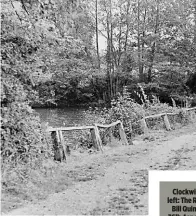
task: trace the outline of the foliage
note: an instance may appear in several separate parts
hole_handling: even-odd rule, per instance
[[[114,100],[113,99],[111,108],[109,111],[109,115],[107,115],[106,120],[109,123],[113,122],[117,120],[121,120],[123,123],[123,127],[124,125],[125,132],[128,138],[131,138],[132,134],[133,133],[140,132],[136,130],[141,130],[138,128],[140,128],[138,120],[142,118],[144,115],[144,110],[142,106],[134,102],[133,99],[131,99],[128,92],[127,91],[126,86],[123,91],[123,95],[119,95],[116,100]],[[133,132],[132,130],[133,128]]]
[[[170,106],[166,103],[161,103],[157,97],[153,97],[152,102],[149,102],[145,104],[145,114],[146,116],[162,113],[167,113],[165,112],[172,113],[173,113],[177,111],[179,109],[176,107]]]
[[[189,85],[189,89],[190,88],[192,92],[196,94],[196,73],[192,74],[191,75],[188,79],[186,83],[188,87]]]
[[[118,120],[122,121],[124,128],[126,134],[129,140],[132,137],[133,133],[140,133],[141,130],[140,125],[138,121],[140,119],[144,116],[144,110],[141,105],[140,105],[136,103],[130,98],[126,88],[124,88],[123,95],[118,95],[117,99],[112,101],[111,108],[91,108],[91,107],[85,112],[86,120],[89,125],[93,125],[95,123],[105,124],[109,124],[114,122]],[[101,137],[104,144],[105,144],[105,140],[108,135],[108,131],[106,129],[105,131],[101,131]],[[82,137],[83,143],[88,143],[88,140],[84,137],[88,137],[84,133]],[[114,129],[113,133],[115,137],[119,137],[119,136],[116,129]]]
[[[43,182],[45,176],[47,171],[52,168],[53,164],[49,167],[45,167],[45,160],[53,160],[53,155],[52,144],[49,137],[45,133],[41,128],[40,121],[39,117],[34,112],[25,102],[14,102],[6,107],[1,107],[1,167],[2,193],[3,201],[5,201],[6,197],[10,198],[9,201],[15,197],[21,201],[23,200],[25,195],[25,200],[31,200],[35,197],[43,195],[43,191],[40,191],[40,182]]]
[[[169,91],[178,103],[183,99],[178,96],[189,96],[190,92],[186,88],[187,74],[193,74],[195,66],[195,55],[193,15],[193,0],[186,0],[182,3],[159,1],[136,2],[124,1],[111,2],[112,6],[104,1],[99,1],[98,10],[99,36],[104,35],[112,44],[113,48],[100,56],[101,68],[97,68],[97,61],[93,38],[95,31],[95,6],[93,2],[85,1],[54,1],[48,1],[14,2],[13,6],[8,1],[3,1],[4,10],[2,16],[2,56],[5,61],[4,66],[13,72],[10,65],[14,65],[14,76],[20,79],[31,105],[62,106],[95,103],[102,100],[106,103],[111,102],[122,89],[124,85],[132,85],[137,82],[142,71],[145,83],[152,82],[160,87],[161,91],[157,92],[161,102],[171,103]],[[108,54],[113,65],[110,72],[108,72]],[[106,36],[105,31],[112,35]],[[158,23],[156,28],[156,20],[158,16]],[[107,19],[111,16],[111,20]]]
[[[13,162],[13,164],[22,163],[29,163],[33,162],[36,157],[42,152],[42,156],[48,156],[47,153],[49,147],[45,139],[44,140],[44,135],[41,129],[38,116],[34,112],[27,104],[23,103],[13,103],[6,107],[1,107],[1,129],[2,127],[1,136],[2,141],[1,150],[3,162],[4,161],[8,160],[9,162]]]
[[[166,103],[161,103],[158,97],[154,96],[153,95],[151,100],[148,99],[148,97],[143,88],[141,85],[139,85],[141,94],[140,97],[142,101],[143,106],[145,110],[145,116],[153,115],[163,113],[174,113],[177,115],[168,115],[170,121],[172,125],[172,127],[175,127],[176,123],[178,123],[181,125],[185,125],[191,122],[195,119],[195,116],[193,112],[190,116],[190,113],[185,111],[182,107],[176,106],[176,103],[174,99],[172,98],[171,97],[173,107]],[[148,119],[147,121],[148,127],[155,128],[155,129],[159,128],[159,129],[164,127],[163,119],[161,118],[157,118],[159,119]],[[188,100],[187,102],[186,100],[187,104],[186,108],[188,108]]]
[[[190,114],[184,111],[181,107],[177,107],[174,99],[172,99],[173,107],[166,103],[161,103],[157,96],[153,96],[150,100],[147,94],[146,94],[142,85],[138,85],[138,90],[141,90],[135,93],[140,99],[141,106],[138,102],[137,104],[130,96],[132,95],[128,91],[127,87],[124,86],[123,95],[119,94],[117,98],[113,100],[110,108],[91,108],[85,112],[86,119],[89,125],[93,125],[95,123],[105,124],[109,124],[118,120],[122,120],[127,137],[130,138],[136,134],[141,134],[142,132],[140,121],[144,116],[146,116],[163,113],[176,113],[176,115],[169,116],[171,122],[173,126],[172,127],[178,123],[182,125],[185,125],[191,122],[194,118],[193,113],[190,118]],[[152,119],[147,121],[148,126],[155,129],[164,127],[162,118],[158,119]],[[90,138],[90,133],[84,133],[81,137],[80,142],[82,139],[82,145],[90,147],[92,146],[92,142],[89,142]],[[105,145],[105,137],[108,137],[107,131],[101,131],[101,137]],[[117,130],[113,129],[114,136],[118,137]]]
[[[1,138],[2,142],[1,149],[2,158],[5,163],[7,161],[16,165],[22,163],[26,164],[31,163],[33,168],[36,158],[40,159],[40,157],[48,157],[50,153],[50,149],[48,141],[46,141],[45,137],[41,129],[39,117],[37,115],[26,103],[22,103],[14,102],[7,106],[1,108]]]
[[[40,37],[33,37],[37,34],[27,25],[28,21],[23,17],[23,13],[18,14],[7,1],[3,1],[3,5],[4,9],[2,13],[1,50],[2,59],[1,60],[1,105],[1,159],[2,177],[3,189],[9,191],[11,187],[16,189],[17,185],[22,185],[29,180],[30,172],[37,170],[43,177],[42,167],[43,169],[43,162],[48,158],[52,158],[52,152],[50,140],[44,133],[40,125],[40,120],[36,113],[31,108],[29,105],[33,103],[39,101],[38,94],[35,89],[36,80],[34,80],[32,75],[37,71],[39,67],[37,54],[39,49]],[[24,19],[24,23],[19,19],[19,15]]]

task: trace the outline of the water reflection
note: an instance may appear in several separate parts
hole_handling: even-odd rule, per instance
[[[48,122],[49,124],[49,126],[55,127],[66,126],[85,125],[85,112],[84,114],[85,109],[79,108],[56,108],[50,109],[52,108],[36,108],[35,111],[38,112],[41,120],[41,122]]]
[[[85,109],[79,108],[55,108],[51,109],[47,108],[36,108],[35,111],[39,114],[41,122],[48,122],[49,126],[56,127],[62,127],[62,126],[66,127],[80,125],[86,125],[85,122],[85,112],[84,114]],[[89,133],[89,131],[74,130],[72,131],[63,131],[64,141],[65,139],[66,144],[71,146],[72,149],[77,147],[81,142],[80,141],[81,139],[84,135],[85,131]]]

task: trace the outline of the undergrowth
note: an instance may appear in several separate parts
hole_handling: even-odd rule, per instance
[[[192,122],[196,119],[196,116],[194,112],[189,112],[180,107],[177,107],[173,98],[172,97],[173,105],[172,107],[166,103],[161,103],[157,97],[153,95],[153,99],[150,101],[144,91],[143,86],[139,85],[141,95],[137,94],[141,97],[142,104],[138,104],[131,98],[129,93],[126,87],[124,87],[123,94],[119,94],[118,97],[111,102],[111,108],[98,108],[92,109],[90,106],[89,110],[85,111],[86,121],[89,125],[93,125],[95,123],[105,124],[109,124],[118,120],[122,121],[127,138],[130,139],[134,136],[143,133],[140,121],[143,117],[163,113],[176,113],[176,115],[168,115],[169,120],[172,128],[174,129],[178,127],[186,125]],[[146,120],[148,127],[155,130],[162,129],[165,127],[163,117],[159,118]],[[92,140],[90,140],[90,132],[84,132],[80,137],[79,142],[87,147],[92,147]],[[100,130],[101,137],[103,142],[103,144],[107,144],[107,138],[109,135],[108,130]],[[119,138],[118,132],[116,128],[112,129],[114,137]]]
[[[10,198],[12,200],[17,200],[17,203],[20,203],[20,199],[23,200],[31,200],[35,197],[43,196],[44,192],[45,191],[39,190],[40,184],[44,184],[43,183],[47,174],[47,170],[54,168],[52,143],[48,135],[42,130],[39,117],[35,113],[25,102],[13,102],[1,108],[1,171],[2,193],[2,207],[4,207],[4,203]]]

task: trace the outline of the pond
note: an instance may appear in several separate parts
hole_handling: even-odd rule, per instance
[[[41,122],[48,122],[49,126],[56,127],[66,127],[80,125],[86,125],[86,120],[84,111],[86,110],[83,108],[35,108],[34,110],[39,114]],[[82,137],[84,137],[84,132],[82,131],[75,130],[73,131],[69,131],[63,132],[63,135],[66,143],[70,145],[75,146],[81,142]]]
[[[43,122],[48,122],[49,124],[49,126],[56,127],[64,126],[69,127],[67,126],[81,125],[85,125],[85,112],[84,114],[85,109],[83,108],[36,108],[34,109],[39,115],[42,123]]]

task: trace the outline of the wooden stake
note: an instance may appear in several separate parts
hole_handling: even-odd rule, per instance
[[[58,143],[60,143],[60,136],[58,131],[56,131],[56,138]]]
[[[132,134],[132,130],[133,131],[131,122],[129,122],[130,133],[131,132]]]
[[[122,141],[125,145],[128,145],[128,140],[127,142],[126,134],[125,134],[122,122],[120,122],[119,125],[119,131],[120,137]]]
[[[144,133],[144,134],[148,132],[148,129],[145,118],[144,118],[140,120],[142,129]]]
[[[112,136],[112,131],[113,131],[111,127],[107,130],[110,130],[108,131],[109,135],[109,141],[111,144]]]
[[[94,125],[95,129],[95,134],[97,142],[99,146],[99,148],[103,153],[102,143],[101,139],[98,128],[96,124],[94,124],[95,126]]]
[[[96,137],[95,130],[95,128],[91,129],[90,130],[93,142],[95,149],[99,150],[99,146],[98,141]]]
[[[66,154],[67,156],[66,146],[62,132],[63,131],[57,131],[58,134],[59,132],[60,142],[63,148],[64,154]]]
[[[58,131],[54,131],[51,133],[52,141],[53,139],[54,153],[54,160],[60,161],[60,162],[64,159],[66,160],[65,156],[64,151],[60,145],[60,137]]]
[[[58,144],[58,136],[56,131],[54,131],[51,133],[51,137],[53,142],[54,147],[57,148]]]
[[[191,122],[194,118],[194,114],[191,110],[190,112],[190,116]]]
[[[171,130],[171,128],[167,114],[165,114],[164,117],[164,122],[167,130]]]

